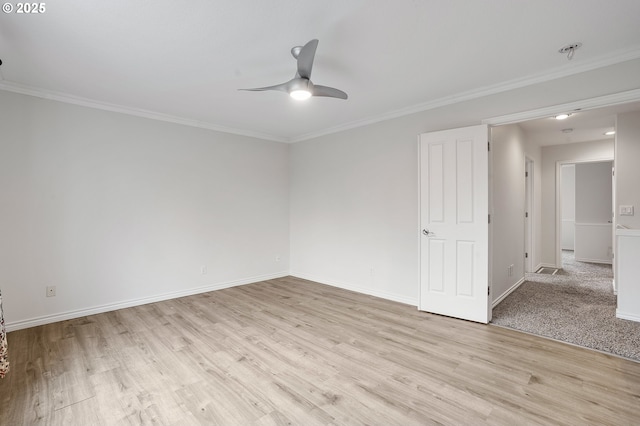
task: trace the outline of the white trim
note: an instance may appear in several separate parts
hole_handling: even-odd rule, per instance
[[[488,143],[487,164],[487,169],[488,175],[487,180],[488,188],[487,195],[488,231],[487,245],[488,277],[488,284],[487,307],[488,311],[487,316],[488,324],[493,319],[493,305],[492,301],[493,295],[493,271],[494,249],[494,223],[491,222],[490,218],[494,217],[494,163],[493,159],[494,151],[490,149],[493,142],[493,134],[491,126],[487,126],[487,139]]]
[[[524,121],[549,117],[553,116],[561,112],[569,112],[579,110],[587,110],[640,101],[640,88],[627,91],[583,100],[538,109],[490,118],[483,120],[482,123],[494,126],[501,125],[518,123]]]
[[[295,271],[291,271],[290,275],[294,277],[303,279],[351,291],[376,297],[418,307],[418,299],[407,297],[403,295],[381,291],[349,283],[341,282],[336,281]]]
[[[544,72],[464,92],[389,112],[365,119],[347,123],[316,132],[312,132],[291,138],[290,142],[294,143],[364,126],[453,104],[492,95],[573,75],[640,58],[640,49],[636,48],[613,55],[607,58],[588,62],[573,68],[560,67],[550,72]],[[575,108],[587,109],[640,100],[640,89],[615,95],[610,95],[612,104],[601,104],[596,103],[591,107],[592,100],[599,101],[601,98],[594,98],[566,105],[578,104]],[[529,119],[542,117],[541,114],[533,117],[517,119],[513,121],[493,122],[494,119],[483,120],[482,124],[496,125],[512,123]],[[631,95],[632,91],[639,93],[629,98],[623,97],[624,93]],[[505,117],[514,117],[519,114],[513,114]],[[533,114],[541,109],[528,112]],[[619,100],[615,97],[619,95],[623,96]],[[519,113],[525,117],[528,113]]]
[[[574,260],[581,262],[592,263],[603,264],[607,264],[611,265],[612,264],[612,260],[595,259],[583,258],[577,258]]]
[[[522,277],[521,279],[508,289],[497,299],[492,303],[492,308],[494,308],[508,296],[512,293],[521,285],[526,281],[525,277]]]
[[[612,224],[610,222],[606,223],[588,223],[576,222],[575,225],[578,226],[597,227],[604,227],[608,228],[611,227]]]
[[[130,115],[155,120],[173,123],[193,127],[206,129],[215,131],[260,139],[286,143],[288,139],[264,133],[218,125],[211,123],[160,113],[148,110],[141,109],[103,102],[58,92],[51,91],[44,89],[26,86],[6,81],[0,81],[0,90],[71,104],[91,108]]]
[[[567,162],[557,161],[556,163],[555,178],[555,205],[556,209],[555,216],[555,255],[556,263],[558,268],[562,268],[562,205],[561,207],[562,199],[562,175],[561,168],[563,164],[571,164]],[[575,243],[574,248],[575,250]]]
[[[550,70],[467,91],[359,120],[332,127],[319,131],[300,135],[289,138],[242,129],[232,128],[211,123],[103,102],[72,95],[0,80],[0,90],[2,90],[99,109],[191,126],[228,133],[274,141],[294,143],[356,128],[437,108],[533,85],[633,60],[640,59],[640,48],[633,48],[619,51],[578,65],[566,65]],[[584,100],[564,105],[577,105],[565,110],[578,108],[587,109],[640,100],[640,89],[619,94]],[[542,117],[539,112],[544,110],[532,111],[484,120],[482,124],[496,125],[504,124]],[[565,111],[557,106],[545,109],[556,111]],[[509,121],[494,121],[509,117]],[[608,103],[602,103],[604,99],[609,99]]]
[[[223,282],[185,290],[171,292],[153,296],[134,299],[87,308],[47,315],[42,316],[29,319],[6,323],[7,332],[28,328],[71,319],[142,305],[172,299],[238,286],[273,279],[285,277],[290,274],[285,271],[278,273],[252,277],[238,280]]]
[[[419,274],[417,283],[418,287],[418,300],[416,304],[417,308],[421,311],[422,289],[422,279],[423,275],[422,266],[422,224],[422,211],[421,207],[422,201],[422,163],[421,137],[419,133],[416,138],[417,150],[417,169],[418,173],[417,198],[417,208],[418,222],[417,237],[418,259],[418,270]]]
[[[533,263],[535,252],[534,254],[535,243],[534,245],[535,225],[534,217],[535,211],[535,204],[534,196],[535,192],[534,183],[534,175],[535,165],[534,160],[525,153],[524,159],[525,163],[524,167],[526,175],[524,184],[525,188],[525,213],[528,215],[525,218],[525,253],[527,256],[524,260],[524,269],[525,273],[530,272],[534,272],[531,267]]]
[[[614,158],[609,157],[605,158],[580,160],[560,160],[556,161],[555,182],[556,199],[555,226],[555,239],[556,261],[557,265],[556,268],[562,268],[562,232],[561,225],[562,227],[561,212],[562,193],[561,186],[562,176],[561,169],[562,165],[607,162],[613,162]]]
[[[640,317],[636,314],[630,314],[619,311],[621,310],[616,310],[616,317],[622,319],[633,321],[640,322]]]
[[[547,263],[542,263],[542,262],[538,264],[534,271],[538,271],[541,268],[547,268],[560,269],[562,268],[562,264],[558,265]]]
[[[625,236],[640,237],[640,229],[622,228],[617,228],[615,232],[616,236]]]

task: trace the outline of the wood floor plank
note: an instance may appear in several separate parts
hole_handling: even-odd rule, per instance
[[[90,316],[8,333],[12,371],[0,383],[0,425],[40,424],[44,425],[131,424],[191,425],[206,424],[237,425],[430,425],[597,424],[628,425],[640,424],[640,363],[498,327],[483,325],[420,312],[414,307],[291,277],[273,280]]]

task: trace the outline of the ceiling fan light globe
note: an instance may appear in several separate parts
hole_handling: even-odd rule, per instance
[[[298,90],[293,90],[290,92],[290,96],[294,99],[299,100],[305,100],[310,98],[312,94],[311,93],[311,92],[307,90],[297,89]]]

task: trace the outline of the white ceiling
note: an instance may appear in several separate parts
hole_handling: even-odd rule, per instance
[[[70,0],[46,2],[45,14],[0,13],[0,56],[2,60],[0,88],[118,110],[122,108],[148,115],[158,114],[175,121],[190,122],[201,126],[284,141],[294,141],[380,119],[530,83],[640,57],[640,0],[480,0],[182,0]],[[314,38],[320,39],[312,78],[315,83],[336,87],[349,93],[348,101],[317,97],[304,102],[294,101],[282,92],[243,92],[236,89],[277,84],[292,79],[296,66],[289,50]],[[564,44],[583,42],[572,61],[557,52]]]
[[[553,117],[531,120],[518,123],[527,135],[527,140],[539,146],[545,146],[610,139],[615,136],[605,136],[605,132],[615,130],[616,114],[640,110],[640,102],[632,102],[613,106],[581,111],[574,111],[566,120],[557,120]]]

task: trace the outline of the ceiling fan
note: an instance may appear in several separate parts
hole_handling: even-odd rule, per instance
[[[257,91],[262,91],[273,90],[287,92],[293,98],[299,100],[307,99],[312,96],[332,97],[346,100],[348,96],[345,92],[335,88],[313,84],[310,79],[314,58],[318,43],[318,39],[314,39],[302,46],[296,46],[291,49],[291,54],[297,61],[297,71],[294,78],[284,83],[272,86],[238,90]]]

